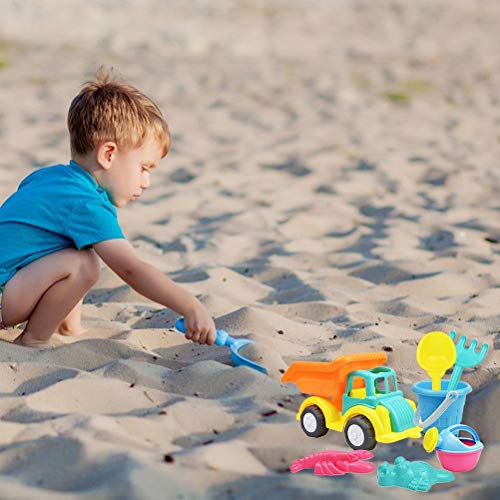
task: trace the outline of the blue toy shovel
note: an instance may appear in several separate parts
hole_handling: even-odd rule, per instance
[[[482,344],[480,352],[476,352],[476,348],[478,344],[477,340],[473,340],[468,348],[464,348],[466,340],[467,340],[465,336],[461,336],[458,341],[458,344],[455,345],[456,349],[456,361],[447,390],[450,391],[456,390],[457,386],[464,368],[476,366],[482,362],[488,350],[488,344]],[[453,341],[455,341],[456,333],[455,331],[451,331],[449,335]]]
[[[234,366],[246,366],[263,373],[267,375],[267,370],[261,365],[246,358],[239,353],[240,350],[246,346],[254,343],[254,341],[246,339],[238,339],[230,336],[225,330],[217,329],[216,332],[216,336],[215,345],[222,346],[226,346],[230,348],[232,362]],[[185,332],[184,318],[179,318],[176,322],[175,326],[177,330],[184,334]]]

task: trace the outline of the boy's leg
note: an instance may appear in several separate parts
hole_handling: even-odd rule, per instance
[[[16,343],[22,343],[28,345],[44,344],[56,330],[61,322],[66,318],[98,278],[100,265],[98,257],[93,250],[86,250],[66,249],[38,259],[20,270],[6,283],[2,299],[2,310],[3,322],[9,327],[27,320],[28,322],[22,334],[16,339]]]
[[[83,297],[58,326],[56,330],[56,333],[66,336],[71,336],[78,335],[86,331],[86,330],[82,328],[81,321],[81,310],[83,302]]]

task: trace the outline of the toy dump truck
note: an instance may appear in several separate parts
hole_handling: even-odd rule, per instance
[[[413,420],[416,407],[414,402],[404,398],[403,393],[398,390],[395,371],[382,365],[388,360],[384,352],[343,355],[330,362],[293,362],[282,377],[281,382],[294,382],[304,394],[315,394],[303,402],[297,415],[303,430],[309,437],[319,437],[324,435],[330,430],[343,431],[348,445],[353,449],[369,450],[374,448],[377,442],[389,443],[411,437],[417,438],[421,437],[422,428],[414,426]]]

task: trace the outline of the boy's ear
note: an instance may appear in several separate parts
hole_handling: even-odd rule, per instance
[[[109,141],[102,144],[97,150],[97,156],[96,160],[99,165],[106,170],[110,168],[113,160],[117,152],[117,144],[111,141]]]

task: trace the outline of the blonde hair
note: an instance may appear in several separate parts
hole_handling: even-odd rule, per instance
[[[67,122],[70,135],[71,155],[85,155],[98,147],[106,141],[112,141],[125,150],[141,147],[150,137],[156,140],[162,149],[162,158],[166,155],[170,146],[170,134],[168,126],[160,110],[148,97],[132,86],[113,79],[112,72],[101,67],[97,73],[94,81],[87,81],[80,92],[73,100],[69,109]]]

